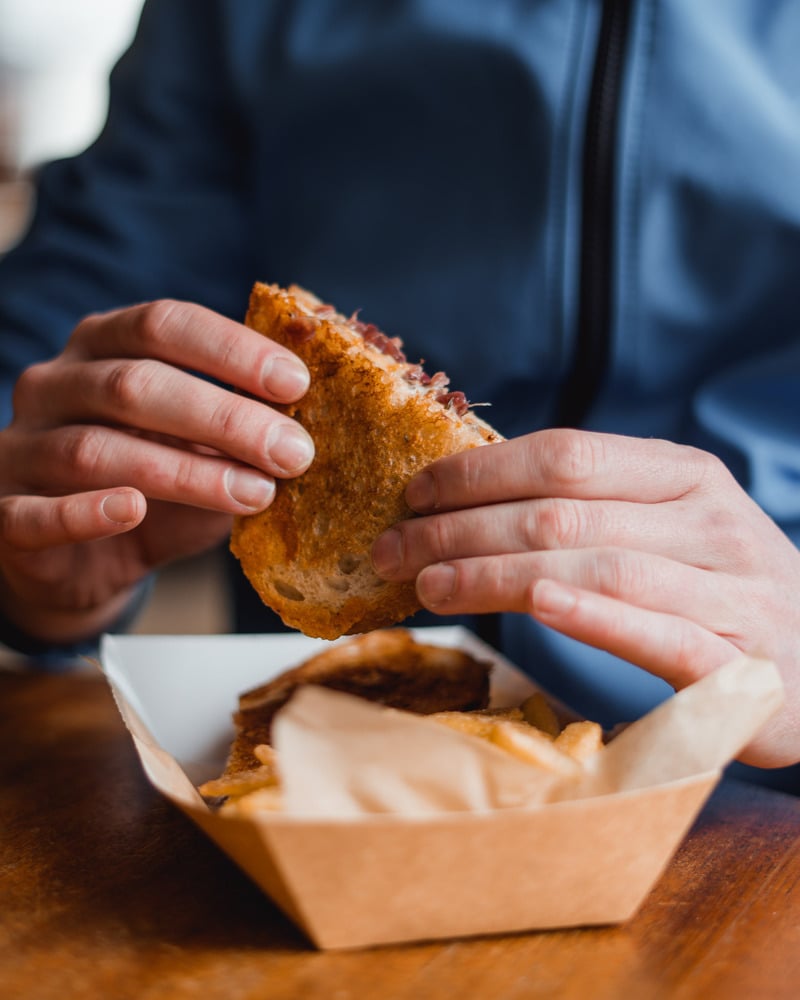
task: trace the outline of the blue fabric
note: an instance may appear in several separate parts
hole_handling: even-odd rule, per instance
[[[90,637],[67,644],[54,644],[27,634],[0,612],[0,639],[5,646],[26,657],[41,671],[57,673],[69,671],[88,658],[97,658],[99,651],[99,635]],[[106,630],[111,633],[124,633],[131,627],[146,604],[153,589],[154,579],[149,576],[137,586],[129,602],[117,619]]]
[[[100,140],[82,156],[42,170],[36,216],[27,240],[0,265],[2,420],[10,418],[10,386],[22,366],[57,351],[78,319],[88,312],[164,295],[194,300],[240,319],[252,280],[302,283],[346,311],[357,309],[405,342],[408,356],[445,370],[472,401],[492,401],[491,421],[509,437],[548,425],[575,351],[581,224],[581,160],[586,112],[602,7],[599,0],[295,0],[291,2],[163,0],[146,4],[137,41],[114,72],[110,116]],[[800,537],[800,347],[797,292],[800,269],[800,5],[789,0],[638,0],[627,45],[616,148],[610,361],[586,424],[592,428],[698,444],[720,454],[764,509],[796,540]],[[582,710],[632,717],[664,696],[666,686],[632,668],[542,630],[526,619],[510,618],[503,628],[509,654]]]

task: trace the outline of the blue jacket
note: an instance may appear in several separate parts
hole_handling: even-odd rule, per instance
[[[37,213],[28,237],[0,266],[2,420],[9,419],[9,389],[21,366],[56,352],[84,313],[162,296],[192,299],[240,319],[253,279],[302,283],[346,311],[355,309],[405,341],[408,355],[445,370],[472,401],[492,401],[491,421],[508,436],[559,423],[692,443],[721,454],[752,495],[796,540],[800,537],[800,3],[787,0],[418,0],[236,0],[160,0],[146,4],[137,40],[114,71],[109,121],[98,143],[77,159],[52,164],[41,172]],[[664,685],[646,674],[512,617],[502,624],[506,652],[579,709],[609,722],[636,715],[666,693]],[[241,623],[259,629],[265,618]]]

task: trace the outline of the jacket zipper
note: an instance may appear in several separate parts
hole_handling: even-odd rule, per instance
[[[608,364],[610,342],[614,204],[615,154],[619,101],[623,79],[625,50],[633,0],[604,0],[602,16],[588,105],[582,162],[582,210],[580,255],[579,304],[574,361],[561,389],[554,425],[577,427],[582,425],[597,395]]]
[[[624,67],[624,54],[633,0],[605,0],[588,104],[582,165],[582,212],[579,291],[580,298],[574,363],[560,394],[554,425],[577,427],[582,424],[596,396],[607,366],[610,342],[614,171],[617,114]],[[475,615],[471,626],[483,640],[498,651],[503,649],[501,614]]]

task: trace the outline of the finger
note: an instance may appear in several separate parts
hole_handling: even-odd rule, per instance
[[[410,519],[399,523],[376,540],[372,554],[374,570],[386,579],[411,580],[425,566],[435,562],[471,557],[553,550],[576,549],[609,546],[645,551],[692,564],[699,552],[692,529],[693,511],[682,511],[682,521],[670,505],[647,505],[616,501],[583,501],[571,499],[544,499],[495,504],[490,507],[472,508]]]
[[[112,360],[50,367],[40,374],[39,405],[35,412],[39,427],[77,422],[98,422],[122,425],[170,436],[217,450],[276,476],[297,475],[308,467],[314,455],[313,440],[298,423],[259,402],[211,384],[157,360]]]
[[[538,432],[489,446],[470,449],[438,460],[411,481],[406,490],[407,503],[417,512],[424,513],[533,497],[570,497],[586,499],[613,499],[644,503],[652,503],[675,499],[696,487],[708,473],[711,464],[722,465],[702,451],[666,442],[563,429]]]
[[[572,637],[629,660],[679,687],[696,680],[700,675],[730,659],[736,648],[731,642],[693,621],[667,611],[641,607],[544,576],[533,577],[504,561],[499,565],[476,560],[482,564],[480,569],[468,561],[452,564],[441,564],[422,571],[417,582],[417,591],[423,605],[439,614],[506,611],[529,614]],[[483,576],[479,600],[476,604],[478,576]],[[552,609],[548,612],[546,598],[552,592]],[[551,586],[551,591],[540,585],[543,581]]]
[[[143,521],[147,508],[146,499],[135,489],[119,489],[112,491],[98,491],[59,497],[19,496],[6,497],[0,500],[0,544],[7,549],[26,552],[38,552],[55,546],[85,542],[110,537],[130,530]]]
[[[544,552],[472,558],[434,564],[422,570],[417,578],[417,593],[424,606],[441,614],[456,614],[509,611],[525,613],[529,612],[529,590],[535,581],[542,578],[551,579],[608,597],[628,605],[682,618],[734,641],[739,640],[748,616],[741,610],[746,603],[736,579],[687,566],[671,560],[622,549],[608,548],[560,552]]]
[[[529,612],[539,621],[574,639],[605,650],[662,678],[677,689],[684,687],[732,659],[740,651],[730,642],[690,621],[680,617],[635,607],[608,597],[565,585],[556,581],[540,579],[530,589]]]
[[[23,478],[28,493],[67,494],[132,484],[147,497],[232,514],[245,514],[264,509],[273,501],[275,481],[258,470],[232,462],[228,459],[175,448],[161,443],[139,438],[113,428],[75,426],[38,434],[16,436],[14,442],[19,478]]]
[[[257,396],[278,402],[291,402],[301,397],[309,386],[308,369],[292,352],[245,326],[198,305],[178,301],[162,300],[90,317],[76,328],[66,352],[68,356],[93,359],[112,358],[155,358],[180,367],[188,367]]]

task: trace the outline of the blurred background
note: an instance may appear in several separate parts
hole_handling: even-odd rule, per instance
[[[47,161],[80,152],[95,139],[102,127],[107,109],[109,72],[134,35],[143,0],[0,0],[0,257],[22,236],[34,204],[33,181],[38,167]],[[229,616],[218,555],[214,554],[186,562],[160,575],[153,598],[134,631],[161,633],[212,633],[228,631]]]
[[[24,227],[31,205],[30,177],[40,163],[80,151],[94,139],[102,126],[107,106],[107,78],[111,67],[133,36],[143,0],[0,0],[0,209],[0,253],[14,243]]]

